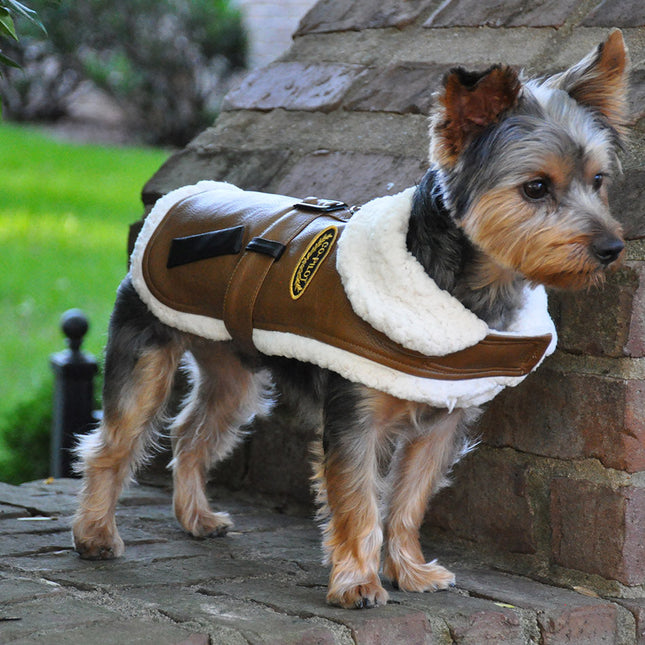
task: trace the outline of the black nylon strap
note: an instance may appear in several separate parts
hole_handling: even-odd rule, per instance
[[[279,242],[274,241],[259,237],[254,237],[248,244],[246,248],[247,251],[252,251],[265,254],[270,256],[277,260],[279,259],[285,249],[285,245]]]
[[[180,238],[172,240],[167,262],[167,269],[223,255],[240,253],[244,234],[244,225],[234,227]]]

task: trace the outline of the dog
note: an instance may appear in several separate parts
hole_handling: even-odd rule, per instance
[[[326,562],[331,566],[327,602],[345,608],[363,608],[386,604],[388,597],[379,574],[401,590],[422,592],[454,585],[454,575],[435,561],[426,562],[419,543],[419,531],[430,497],[446,483],[451,467],[469,447],[468,431],[481,412],[479,403],[436,405],[394,394],[293,356],[270,356],[236,340],[213,340],[164,323],[143,301],[129,274],[120,286],[111,321],[105,359],[104,410],[101,426],[80,438],[77,450],[84,479],[73,527],[74,547],[83,559],[111,559],[125,551],[115,523],[115,508],[124,482],[134,474],[152,445],[179,365],[189,373],[190,393],[171,426],[173,450],[174,510],[179,523],[193,536],[223,535],[232,524],[226,513],[211,511],[204,489],[209,468],[231,452],[255,416],[269,413],[276,392],[317,412],[321,427],[314,479],[322,522]],[[629,57],[620,31],[614,30],[594,51],[564,73],[528,80],[510,66],[496,65],[481,73],[456,68],[447,73],[430,114],[430,168],[412,194],[404,238],[407,252],[435,284],[493,330],[511,329],[528,287],[539,285],[560,289],[580,289],[601,283],[606,272],[618,264],[624,248],[620,224],[609,214],[607,190],[612,177],[620,171],[618,156],[625,133]]]

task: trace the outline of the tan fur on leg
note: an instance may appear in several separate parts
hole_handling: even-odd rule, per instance
[[[270,382],[265,372],[252,373],[242,366],[227,344],[210,345],[198,342],[191,350],[193,357],[187,365],[193,385],[184,407],[172,426],[174,457],[172,463],[174,482],[174,508],[176,517],[186,531],[197,537],[209,535],[223,535],[232,523],[227,513],[214,513],[210,508],[205,492],[206,475],[210,466],[226,457],[243,437],[240,428],[250,422],[256,414],[267,414],[273,401],[266,395],[270,390]]]
[[[379,461],[385,436],[379,427],[374,425],[373,411],[370,402],[370,391],[366,389],[357,426],[349,426],[350,432],[337,435],[326,453],[315,479],[318,490],[318,500],[322,505],[320,515],[328,520],[323,529],[326,560],[332,566],[327,597],[328,604],[349,608],[371,607],[387,603],[388,595],[381,585],[378,574],[383,535],[379,504],[380,479],[379,474]]]
[[[455,441],[463,415],[462,411],[442,414],[439,420],[433,424],[423,436],[399,446],[391,467],[390,478],[392,489],[386,526],[386,554],[383,571],[385,576],[402,589],[408,591],[420,591],[442,589],[454,583],[454,574],[434,562],[426,563],[419,542],[419,530],[430,496],[442,482],[447,471],[455,460]]]
[[[346,608],[375,606],[387,603],[388,594],[381,586],[378,574],[382,537],[382,532],[375,486],[375,472],[369,464],[361,469],[362,464],[356,464],[357,470],[351,469],[336,460],[331,460],[326,464],[325,481],[328,503],[331,514],[329,522],[325,529],[324,546],[329,555],[328,559],[332,566],[327,597],[328,603]]]
[[[120,556],[124,549],[123,542],[118,533],[114,516],[116,504],[123,485],[133,468],[144,456],[146,441],[145,431],[150,429],[151,424],[164,404],[171,386],[179,355],[177,350],[154,350],[145,354],[138,360],[132,376],[131,387],[114,409],[106,408],[104,419],[99,428],[82,438],[76,452],[82,459],[84,478],[79,507],[73,523],[74,544],[81,557],[88,559],[110,559]]]

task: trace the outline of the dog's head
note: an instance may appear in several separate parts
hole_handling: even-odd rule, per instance
[[[607,193],[608,182],[620,169],[617,154],[625,132],[628,58],[621,32],[615,29],[595,50],[567,71],[546,78],[525,81],[512,67],[497,65],[480,74],[458,69],[451,70],[445,78],[443,90],[437,95],[430,121],[430,157],[442,185],[444,200],[457,224],[462,228],[473,244],[501,269],[520,273],[533,282],[559,287],[577,288],[598,282],[621,255],[624,247],[620,225],[609,213]]]

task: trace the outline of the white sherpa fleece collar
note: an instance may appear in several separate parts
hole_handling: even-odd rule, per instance
[[[430,356],[442,356],[473,346],[494,330],[450,294],[437,285],[414,256],[408,251],[406,242],[414,188],[409,188],[398,194],[374,199],[354,213],[338,243],[337,269],[355,313],[393,340],[408,348]],[[556,342],[554,325],[548,313],[545,289],[540,286],[536,288],[525,287],[523,304],[506,334],[532,336],[550,333],[553,337],[549,353],[553,351]]]

